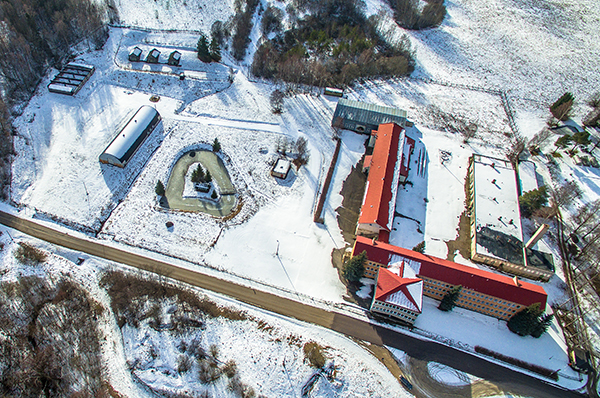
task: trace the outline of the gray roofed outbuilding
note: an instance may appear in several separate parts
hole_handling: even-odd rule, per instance
[[[395,123],[403,127],[406,127],[407,112],[401,109],[373,104],[350,100],[342,98],[338,102],[332,120],[332,127],[337,127],[361,133],[370,134],[372,130],[376,130],[380,124],[391,123]]]

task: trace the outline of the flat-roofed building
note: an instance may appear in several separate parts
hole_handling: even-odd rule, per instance
[[[533,279],[548,281],[554,273],[553,265],[550,270],[546,264],[540,267],[533,265],[529,266],[525,255],[518,197],[517,176],[510,162],[506,160],[475,154],[469,160],[468,179],[468,209],[471,215],[471,259],[476,262],[482,263],[499,269],[503,271]]]
[[[291,167],[291,162],[288,160],[281,158],[279,158],[273,167],[271,171],[271,175],[277,178],[283,179],[287,178],[287,176]]]

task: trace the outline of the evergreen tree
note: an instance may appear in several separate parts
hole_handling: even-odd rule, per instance
[[[216,136],[213,142],[212,147],[213,152],[219,152],[221,149],[221,145],[217,137],[216,139]]]
[[[422,241],[414,247],[413,246],[412,250],[419,253],[424,253],[425,247],[425,241]]]
[[[554,316],[554,314],[545,314],[540,317],[540,318],[538,323],[531,333],[531,334],[534,338],[538,338],[546,332],[551,323]]]
[[[509,319],[507,326],[512,332],[522,336],[532,335],[540,325],[540,320],[539,318],[543,312],[540,308],[540,303],[535,303],[515,314]]]
[[[155,193],[160,196],[164,196],[165,192],[165,188],[163,184],[159,179],[158,181],[155,188]]]
[[[365,268],[364,264],[367,258],[366,255],[366,251],[363,252],[347,261],[343,269],[343,276],[348,280],[353,282],[357,282],[363,277]]]
[[[216,62],[220,62],[221,60],[221,52],[219,42],[217,38],[213,37],[210,43],[210,49],[209,47],[210,52],[210,56],[212,60]]]
[[[548,201],[548,195],[545,185],[537,189],[525,192],[519,198],[519,202],[521,211],[523,216],[529,218],[533,213],[533,212],[539,209],[543,206],[547,205]]]
[[[212,179],[212,177],[210,173],[211,172],[207,170],[204,180],[204,182],[209,183],[211,183]]]
[[[195,183],[200,183],[205,182],[205,174],[203,169],[201,165],[199,163],[197,167],[197,168],[193,170],[191,178],[191,181]]]
[[[459,285],[452,288],[449,292],[444,295],[438,308],[443,311],[450,311],[456,306],[456,302],[458,298],[463,286]]]
[[[573,94],[567,92],[561,96],[557,101],[551,105],[550,110],[553,116],[562,121],[566,121],[569,117],[573,105],[574,99]]]
[[[211,62],[212,60],[209,49],[209,47],[207,39],[204,35],[205,34],[201,34],[200,38],[199,38],[197,46],[198,56],[199,59],[204,62]]]
[[[212,200],[213,199],[216,199],[217,197],[218,196],[216,191],[213,191],[211,195]]]

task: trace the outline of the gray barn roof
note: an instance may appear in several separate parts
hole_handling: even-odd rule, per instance
[[[354,121],[372,124],[381,124],[395,121],[398,119],[407,119],[407,112],[401,109],[355,101],[342,98],[339,100],[335,111],[334,118],[341,117],[345,119],[350,119]]]

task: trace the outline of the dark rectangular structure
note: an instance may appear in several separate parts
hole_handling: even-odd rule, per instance
[[[51,92],[68,95],[75,95],[89,79],[95,70],[94,66],[76,63],[68,63],[54,78],[48,86],[49,91]]]

